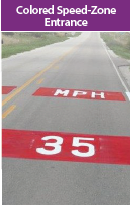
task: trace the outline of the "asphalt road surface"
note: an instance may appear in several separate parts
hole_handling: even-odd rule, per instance
[[[2,61],[3,93],[3,127],[4,131],[3,138],[5,144],[3,149],[4,155],[2,163],[3,175],[3,205],[81,205],[126,205],[130,204],[130,177],[129,142],[130,132],[130,101],[125,91],[129,92],[129,88],[121,79],[104,46],[100,37],[99,33],[88,33],[83,33],[78,37],[70,39],[64,42],[51,45],[13,56]],[[91,140],[86,144],[89,148],[86,152],[76,147],[76,143],[81,146],[81,139],[77,142],[77,138],[84,137],[82,134],[89,136],[95,140],[97,144],[91,144]],[[44,144],[45,138],[41,139],[44,134],[52,137],[53,142],[51,141],[53,147],[50,150],[48,144]],[[40,138],[42,144],[36,144],[37,148],[37,154],[32,151],[33,142]],[[71,157],[69,151],[65,151],[61,154],[63,149],[70,149],[77,150]],[[100,136],[100,143],[105,142],[105,148],[102,153],[102,147],[99,145],[98,136]],[[68,143],[68,139],[73,139],[73,148]],[[99,150],[93,146],[99,146],[101,154],[95,157]],[[114,148],[109,149],[110,145],[109,139],[112,141]],[[54,142],[53,136],[58,136],[60,137]],[[62,148],[63,138],[66,144]],[[31,144],[28,140],[31,135]],[[81,163],[79,159],[83,159]],[[124,153],[124,158],[121,158]]]

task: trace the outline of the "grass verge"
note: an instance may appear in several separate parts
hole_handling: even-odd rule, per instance
[[[130,33],[124,32],[125,33],[121,32],[103,32],[103,33],[101,32],[100,34],[102,39],[103,39],[109,48],[114,51],[114,53],[121,57],[125,58],[126,59],[130,59]]]
[[[33,49],[41,47],[58,42],[61,42],[66,40],[70,37],[75,37],[81,34],[81,32],[77,32],[73,35],[72,33],[66,33],[48,32],[17,32],[15,33],[11,32],[5,33],[7,32],[3,32],[2,35],[2,42],[3,40],[2,49],[2,58],[6,58],[12,55],[26,51],[29,51]]]

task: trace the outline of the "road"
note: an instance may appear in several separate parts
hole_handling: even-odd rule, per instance
[[[127,149],[126,153],[117,151],[122,145],[127,147],[126,139],[130,143],[130,102],[125,92],[128,92],[127,87],[120,78],[100,38],[99,33],[88,33],[83,33],[78,37],[70,39],[64,42],[51,45],[11,57],[2,61],[2,68],[3,86],[17,86],[8,92],[9,87],[5,87],[5,94],[3,94],[3,128],[7,136],[6,141],[7,148],[2,162],[3,176],[3,205],[43,205],[52,205],[56,204],[63,205],[128,205],[130,200],[130,162],[129,158],[130,154]],[[35,155],[29,154],[28,146],[32,146],[28,141],[28,135],[37,135],[34,140],[44,134],[49,136],[54,135],[63,137],[66,143],[66,151],[67,149],[67,140],[74,136],[79,137],[83,134],[92,137],[98,141],[98,136],[100,136],[101,141],[107,139],[105,149],[110,146],[109,140],[115,140],[114,148],[118,153],[118,157],[125,155],[122,161],[114,157],[114,151],[111,153],[105,151],[99,159],[95,158],[91,161],[85,161],[85,157],[69,157],[68,151],[61,155],[53,154],[44,158],[44,154]],[[67,93],[56,94],[58,88],[60,93],[64,91]],[[37,145],[39,149],[43,143],[43,138],[42,143]],[[89,97],[85,99],[86,93],[89,93]],[[108,99],[104,99],[104,95],[108,95]],[[57,153],[62,151],[57,151],[54,144],[54,149]],[[9,140],[11,135],[14,141]],[[45,88],[42,90],[36,91],[40,88]],[[44,159],[39,160],[41,155]],[[59,144],[58,149],[62,149]],[[89,154],[94,156],[94,152]],[[15,148],[14,154],[11,154]],[[78,91],[77,95],[74,91]],[[82,162],[78,159],[82,158]],[[57,155],[59,158],[54,157]],[[112,93],[114,94],[114,100]]]

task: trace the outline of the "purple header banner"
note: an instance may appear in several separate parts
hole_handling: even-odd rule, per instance
[[[47,1],[41,0],[1,0],[1,31],[130,31],[130,25],[129,21],[130,17],[130,0],[126,0],[122,1],[118,0],[82,0],[78,1],[66,0],[67,1],[51,0]]]

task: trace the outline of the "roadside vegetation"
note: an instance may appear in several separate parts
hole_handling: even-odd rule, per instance
[[[114,53],[121,57],[125,58],[126,59],[130,59],[130,33],[128,32],[101,32],[100,34],[102,39],[104,40],[109,48],[114,51]]]
[[[44,46],[58,42],[61,42],[66,40],[70,37],[75,37],[81,34],[81,32],[59,32],[2,32],[2,58],[5,58],[15,54],[20,53],[26,51],[30,51],[30,50]]]

